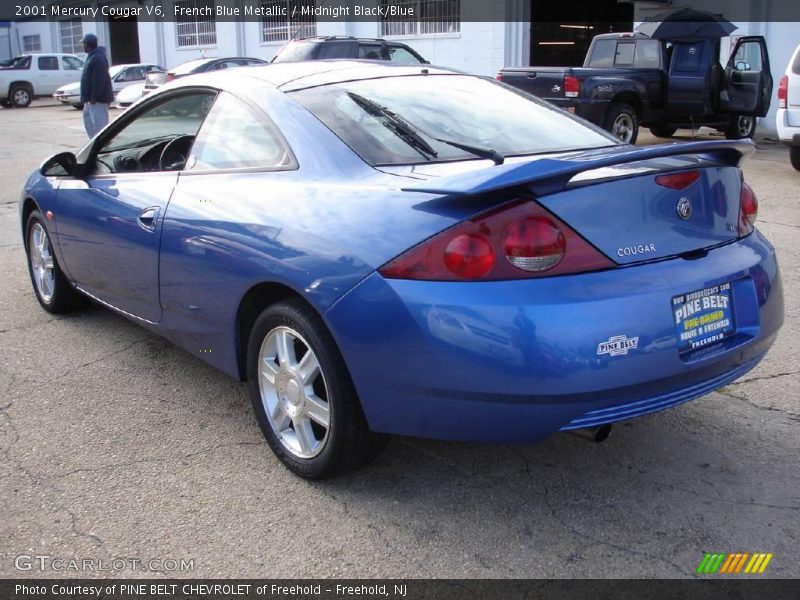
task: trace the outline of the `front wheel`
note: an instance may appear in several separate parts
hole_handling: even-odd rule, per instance
[[[755,133],[757,123],[755,116],[739,115],[731,119],[729,126],[725,131],[725,135],[726,139],[733,140],[752,138]]]
[[[247,351],[249,387],[255,413],[263,433],[272,450],[287,468],[297,475],[310,479],[320,479],[359,468],[373,459],[385,445],[386,437],[370,431],[344,361],[332,337],[317,313],[298,299],[274,304],[262,312],[251,330]]]
[[[79,292],[74,289],[67,280],[60,268],[53,252],[52,243],[39,211],[33,211],[28,218],[26,229],[26,249],[29,273],[37,300],[46,311],[56,314],[67,312],[80,305],[82,299]]]
[[[606,113],[604,128],[608,131],[615,137],[625,143],[634,144],[638,136],[639,124],[638,116],[634,108],[625,103],[612,103]]]
[[[77,110],[83,110],[84,106],[83,103],[77,103],[79,104],[75,104],[71,105]]]

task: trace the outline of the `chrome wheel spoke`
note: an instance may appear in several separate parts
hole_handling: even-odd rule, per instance
[[[282,367],[290,367],[295,365],[296,361],[292,337],[288,331],[283,330],[276,333],[277,354],[279,365]]]
[[[55,262],[50,250],[49,240],[46,231],[41,223],[36,223],[31,230],[28,247],[31,270],[37,293],[44,302],[50,302],[55,292]]]
[[[315,449],[316,441],[309,419],[298,418],[293,421],[294,430],[300,450],[305,454],[310,453]]]
[[[330,415],[329,407],[328,403],[322,400],[314,394],[306,395],[305,402],[305,408],[307,416],[314,421],[327,429],[329,427]]]
[[[275,385],[275,379],[279,370],[271,358],[263,357],[261,362],[262,362],[261,374],[265,378],[267,382],[273,386]]]
[[[300,361],[298,365],[298,372],[301,378],[302,385],[310,385],[319,373],[319,363],[314,353],[309,349]]]
[[[279,399],[275,404],[275,405],[270,416],[276,428],[276,432],[279,434],[284,430],[288,428],[290,421],[289,417]]]
[[[44,269],[49,270],[47,271],[52,270],[54,266],[54,262],[52,256],[48,255],[44,255],[46,256],[43,256],[43,265]]]

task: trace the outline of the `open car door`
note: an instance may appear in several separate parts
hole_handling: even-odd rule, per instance
[[[720,95],[720,111],[728,113],[764,117],[769,110],[773,84],[765,39],[760,36],[748,36],[738,40],[725,69]]]

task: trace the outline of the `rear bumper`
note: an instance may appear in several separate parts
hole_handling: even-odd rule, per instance
[[[774,341],[783,320],[783,294],[773,247],[757,232],[747,238],[714,250],[703,260],[689,261],[678,259],[582,275],[520,281],[452,283],[385,280],[375,272],[324,314],[347,362],[371,427],[376,431],[438,439],[499,443],[530,443],[555,432],[632,418],[667,408],[706,394],[743,375],[760,361]],[[723,342],[680,356],[670,304],[673,296],[731,281],[737,333]],[[620,335],[639,338],[637,349],[620,356],[598,355],[598,344]]]
[[[800,147],[800,126],[794,126],[789,124],[789,117],[787,109],[778,109],[776,116],[776,125],[778,136],[781,142],[790,146]]]

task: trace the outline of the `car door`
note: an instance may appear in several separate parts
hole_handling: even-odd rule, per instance
[[[88,173],[83,179],[65,179],[57,194],[55,214],[57,221],[59,243],[68,273],[81,289],[96,298],[124,312],[149,322],[158,322],[161,316],[158,261],[163,218],[178,177],[196,135],[216,95],[213,90],[170,91],[140,105],[130,114],[126,113],[99,135],[91,149],[86,164]]]
[[[773,83],[765,39],[759,35],[739,38],[726,66],[721,87],[719,107],[721,112],[762,117],[766,115],[770,106]]]
[[[63,85],[58,56],[48,56],[44,55],[36,57],[36,65],[38,72],[36,80],[38,83],[35,90],[35,95],[50,95],[54,93],[57,88]]]
[[[711,85],[711,72],[712,64],[718,59],[714,55],[715,44],[710,40],[705,39],[685,42],[674,42],[669,51],[671,55],[668,74],[667,87],[667,111],[670,117],[680,120],[705,116],[711,109],[709,89]]]
[[[61,56],[61,85],[71,84],[80,81],[84,64],[81,60],[73,56]]]

